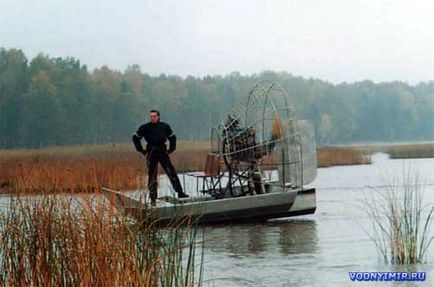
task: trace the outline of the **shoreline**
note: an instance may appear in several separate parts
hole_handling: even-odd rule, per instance
[[[65,193],[69,194],[86,193],[96,193],[101,186],[108,186],[114,189],[121,190],[135,189],[146,180],[147,169],[143,155],[136,153],[131,143],[112,143],[100,145],[54,147],[35,149],[0,150],[0,194],[13,193],[31,194],[50,193]],[[326,167],[365,164],[371,164],[371,154],[378,152],[389,154],[391,158],[423,158],[434,157],[434,143],[390,144],[384,145],[350,145],[322,146],[317,148],[318,167],[322,168]],[[209,149],[209,141],[179,141],[177,150],[171,157],[175,167],[180,174],[192,171],[203,170],[207,153]],[[263,159],[273,163],[273,157]]]

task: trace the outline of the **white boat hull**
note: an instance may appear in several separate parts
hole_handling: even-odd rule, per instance
[[[151,213],[149,205],[143,203],[120,192],[103,188],[103,193],[106,198],[120,210],[127,214],[135,217],[139,220],[146,214],[151,214],[159,223],[166,224],[177,218],[190,218],[200,224],[227,223],[242,221],[263,221],[271,219],[301,215],[310,214],[314,213],[316,208],[315,188],[306,189],[292,190],[284,192],[275,192],[264,194],[231,198],[216,199],[204,198],[191,198],[184,200],[179,200],[169,197],[165,197],[167,205],[161,206],[153,207]]]

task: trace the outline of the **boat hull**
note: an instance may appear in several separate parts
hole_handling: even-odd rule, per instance
[[[286,217],[310,214],[314,213],[316,209],[316,197],[314,188],[271,193],[251,196],[245,196],[233,198],[213,199],[199,198],[186,201],[173,199],[173,204],[151,208],[147,205],[120,192],[103,188],[103,193],[106,198],[120,210],[139,220],[150,214],[159,224],[167,224],[176,219],[188,218],[197,223],[204,224],[212,224],[242,222],[254,222]]]

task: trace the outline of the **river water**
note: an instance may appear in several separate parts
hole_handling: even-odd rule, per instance
[[[401,185],[404,171],[410,170],[419,174],[419,182],[424,190],[424,203],[434,203],[434,159],[420,159],[392,160],[385,154],[374,154],[371,165],[340,166],[318,169],[317,179],[310,185],[317,188],[317,209],[315,214],[278,220],[261,224],[244,224],[225,226],[213,226],[205,228],[204,268],[204,286],[354,286],[434,286],[434,245],[427,251],[427,263],[410,266],[392,266],[381,262],[373,242],[369,236],[372,226],[363,206],[363,197],[368,193],[384,190],[384,185],[392,184]],[[354,271],[427,271],[426,281],[409,283],[361,282],[352,282],[348,274]],[[159,195],[170,192],[168,180],[161,177]],[[182,175],[186,191],[195,189],[195,182]],[[0,197],[0,206],[7,206],[8,197]],[[434,235],[434,225],[430,234]]]
[[[402,181],[403,172],[410,170],[417,172],[420,178],[419,182],[424,184],[424,202],[434,204],[434,159],[390,160],[386,154],[375,154],[371,165],[338,166],[318,169],[317,179],[310,185],[317,187],[317,209],[315,214],[285,219],[262,224],[243,224],[230,226],[206,227],[204,256],[205,266],[205,286],[383,286],[434,286],[434,258],[433,245],[429,248],[426,264],[396,267],[382,263],[374,245],[367,234],[371,232],[371,224],[363,206],[363,194],[374,192],[382,189],[384,185],[391,183],[399,185]],[[348,271],[427,271],[426,281],[409,283],[398,282],[394,284],[383,282],[351,282]]]

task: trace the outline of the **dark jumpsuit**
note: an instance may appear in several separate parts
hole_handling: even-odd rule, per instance
[[[177,195],[183,194],[183,190],[175,169],[168,155],[176,149],[176,137],[168,124],[160,121],[161,122],[155,123],[149,122],[140,126],[136,133],[132,137],[134,145],[137,151],[146,154],[148,171],[148,187],[150,194],[151,201],[155,202],[157,195],[157,189],[158,161],[165,171],[174,189],[179,194]],[[144,150],[140,140],[144,138],[147,143],[146,150]],[[167,150],[166,144],[166,140],[169,140],[169,150]]]

